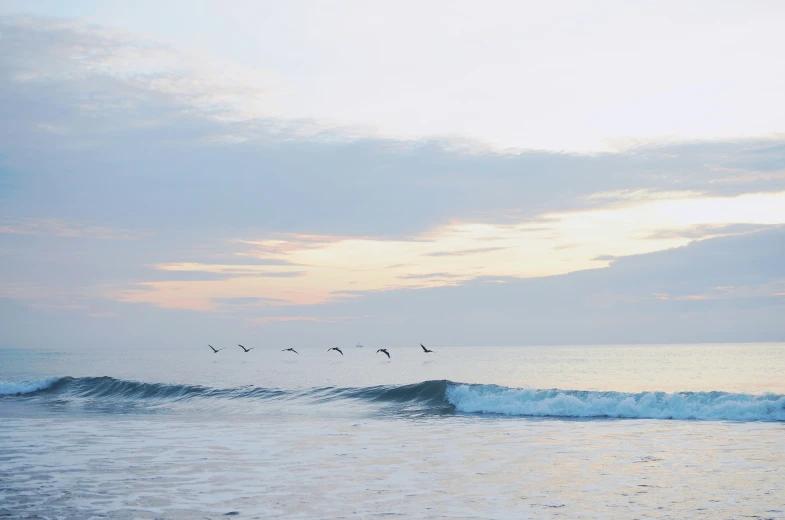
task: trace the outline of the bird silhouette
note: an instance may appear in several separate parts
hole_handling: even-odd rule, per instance
[[[219,349],[215,349],[213,346],[208,344],[208,346],[212,349],[213,353],[218,353],[219,351],[224,350],[223,348]]]
[[[291,351],[297,354],[299,354],[295,349],[291,348],[286,348],[288,349],[283,349],[282,352],[285,351]]]
[[[333,350],[338,351],[342,356],[343,354],[343,353],[341,349],[337,347],[333,347],[333,348],[328,349],[328,352]]]
[[[426,348],[424,345],[420,344],[425,354],[426,353],[430,353],[435,352],[431,350]]]
[[[382,352],[389,358],[390,358],[390,355],[387,349],[379,349],[378,348],[377,353]]]
[[[254,347],[246,348],[242,345],[237,344],[243,349],[245,353],[249,352],[249,351],[254,349]]]

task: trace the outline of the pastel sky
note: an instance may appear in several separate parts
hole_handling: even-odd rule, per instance
[[[192,345],[249,343],[260,346],[335,345],[490,345],[752,341],[785,341],[785,72],[780,55],[785,45],[785,3],[772,1],[730,2],[403,2],[0,1],[0,346]]]

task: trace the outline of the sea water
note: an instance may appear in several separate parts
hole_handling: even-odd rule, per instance
[[[391,359],[370,346],[327,352],[329,345],[298,348],[299,354],[261,345],[246,354],[234,344],[215,355],[207,346],[165,347],[123,351],[110,348],[62,352],[55,349],[0,349],[0,517],[15,518],[474,518],[785,518],[785,344],[759,344],[536,347],[433,347],[428,355],[416,344],[389,348]]]

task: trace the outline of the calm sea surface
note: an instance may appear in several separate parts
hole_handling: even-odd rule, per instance
[[[371,347],[342,346],[344,356],[325,347],[298,348],[299,354],[261,346],[246,354],[236,345],[214,355],[206,345],[187,348],[76,351],[0,349],[0,518],[16,518],[383,518],[785,518],[785,344],[725,344],[713,345],[538,347],[430,347],[436,352],[427,355],[416,345],[389,349],[391,360]]]

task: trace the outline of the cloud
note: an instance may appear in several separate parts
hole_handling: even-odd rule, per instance
[[[59,219],[51,219],[18,218],[20,219],[0,221],[0,234],[13,234],[47,236],[66,238],[84,238],[108,240],[134,240],[146,234],[142,232],[77,223],[69,222]]]
[[[703,195],[697,191],[656,191],[646,188],[640,189],[632,190],[626,189],[607,192],[592,193],[586,197],[589,200],[594,200],[606,202],[635,202],[684,198],[692,198]]]
[[[191,106],[217,119],[243,119],[241,113],[249,113],[248,99],[264,97],[264,91],[251,86],[247,80],[252,71],[231,71],[227,65],[219,72],[208,67],[200,57],[186,54],[164,44],[104,27],[87,24],[81,21],[19,15],[0,17],[0,27],[6,47],[10,52],[4,53],[4,71],[11,84],[34,86],[41,83],[77,83],[87,79],[94,81],[99,80],[98,87],[85,92],[78,107],[100,117],[107,108],[142,108],[150,98],[127,96],[122,103],[102,90],[112,80],[125,87],[123,94],[159,93],[176,97],[180,107]],[[38,129],[54,134],[69,135],[76,127],[59,122],[37,122]],[[133,122],[142,127],[154,125],[157,121],[138,116]],[[246,77],[246,82],[239,81],[240,76]],[[137,115],[144,116],[147,112],[143,111]]]
[[[310,322],[333,323],[341,323],[356,319],[356,317],[342,316],[323,317],[305,316],[265,316],[267,317],[249,318],[248,321],[252,323],[264,324],[274,322]]]
[[[655,293],[654,296],[659,300],[665,301],[670,300],[674,301],[685,300],[707,300],[730,299],[740,299],[763,298],[774,296],[781,296],[785,287],[785,279],[762,284],[740,286],[734,286],[730,285],[711,287],[699,294],[688,294],[674,295],[667,293]]]
[[[738,177],[726,177],[719,179],[713,182],[736,183],[734,182],[743,183],[752,182],[760,180],[774,180],[785,179],[785,172],[773,174],[761,173],[744,173]]]
[[[776,227],[755,233],[707,239],[678,248],[617,259],[610,267],[542,278],[522,279],[479,278],[461,285],[366,294],[363,298],[301,309],[317,314],[367,312],[386,319],[372,321],[359,331],[370,341],[387,345],[405,344],[410,337],[433,337],[439,343],[446,345],[633,343],[765,341],[782,341],[785,337],[785,322],[781,319],[785,310],[785,264],[781,260],[785,245],[785,227]]]
[[[400,275],[399,278],[406,279],[419,279],[442,278],[453,278],[460,277],[460,275],[444,272],[436,272],[432,273]]]
[[[606,266],[616,258],[646,253],[685,245],[694,239],[745,233],[785,222],[785,197],[784,193],[720,198],[682,198],[650,201],[634,206],[614,206],[604,209],[548,214],[549,229],[531,232],[528,225],[452,224],[430,230],[422,235],[395,239],[289,235],[281,234],[269,241],[241,240],[264,258],[284,260],[284,266],[222,265],[182,262],[157,265],[155,269],[174,272],[203,272],[222,273],[226,278],[212,281],[178,282],[173,279],[146,282],[154,291],[122,291],[121,301],[155,304],[166,308],[185,303],[187,308],[211,310],[213,298],[250,297],[259,296],[277,298],[289,305],[306,305],[326,302],[365,292],[464,284],[474,279],[487,277],[532,278],[555,275]],[[724,219],[748,222],[744,224],[720,224]],[[661,223],[671,224],[666,233],[659,227]],[[490,247],[472,247],[488,244],[487,237],[494,237]]]
[[[215,303],[227,305],[255,305],[275,303],[282,303],[282,300],[270,298],[248,297],[239,297],[237,298],[214,298],[213,300]]]
[[[503,153],[441,137],[408,141],[351,133],[311,121],[284,121],[271,116],[262,101],[266,91],[207,71],[201,64],[169,47],[79,23],[37,18],[1,18],[4,52],[0,54],[0,192],[4,208],[0,239],[0,282],[9,316],[26,316],[30,306],[87,306],[81,311],[115,313],[119,329],[137,320],[160,328],[161,315],[187,326],[194,310],[205,311],[200,330],[212,323],[231,331],[230,320],[267,319],[257,325],[276,326],[272,317],[312,317],[298,334],[320,340],[319,333],[344,323],[335,317],[365,316],[367,304],[392,339],[409,320],[424,332],[428,322],[452,331],[453,320],[466,320],[454,333],[482,342],[472,325],[498,341],[525,336],[524,326],[533,327],[532,338],[550,342],[546,327],[558,328],[561,341],[634,336],[633,325],[675,316],[651,305],[725,305],[767,301],[765,296],[701,297],[722,294],[716,287],[734,286],[738,295],[750,294],[777,281],[754,278],[746,265],[733,266],[711,283],[706,279],[732,252],[705,258],[699,244],[668,252],[696,240],[750,247],[758,242],[716,242],[719,238],[776,237],[760,226],[780,224],[785,190],[785,141],[782,137],[648,144],[597,154],[520,151]],[[776,331],[763,317],[772,307],[760,314],[744,311],[751,323],[737,328],[750,332],[752,324]],[[401,313],[397,305],[420,310],[423,301],[446,315]],[[757,252],[772,261],[781,258],[781,249]],[[713,323],[697,327],[709,337]],[[604,316],[598,309],[614,309],[615,316]],[[617,336],[601,326],[619,327]],[[60,322],[61,330],[79,332]]]
[[[510,248],[504,247],[488,247],[484,248],[479,248],[462,250],[454,251],[439,251],[426,254],[429,256],[439,257],[448,256],[463,256],[504,250]]]
[[[681,229],[665,229],[656,231],[647,237],[650,239],[657,240],[679,238],[700,239],[719,236],[740,234],[758,231],[765,229],[768,225],[746,224],[710,224],[706,225],[696,225]]]
[[[225,281],[231,278],[247,276],[252,276],[249,274],[237,274],[229,275],[225,273],[204,271],[157,271],[146,276],[145,280],[149,282],[161,281],[170,282],[176,281],[181,282]],[[153,291],[154,287],[135,282],[129,285],[134,286],[134,290],[142,290]]]
[[[249,276],[267,278],[296,278],[304,275],[304,271],[279,270],[275,272],[273,269],[278,268],[289,269],[290,264],[285,263],[259,264],[206,264],[194,262],[182,262],[178,263],[162,264],[154,266],[155,269],[169,273],[202,273],[214,275],[218,275],[223,278]]]
[[[119,315],[111,320],[83,321],[78,310],[56,309],[37,310],[0,297],[0,325],[6,333],[5,344],[21,346],[58,342],[61,346],[106,343],[123,346],[152,341],[176,344],[203,342],[204,338],[254,337],[263,329],[266,343],[279,346],[319,345],[329,338],[331,343],[353,345],[360,339],[367,345],[386,346],[409,345],[427,338],[434,345],[488,345],[625,343],[669,343],[785,340],[785,290],[781,289],[785,274],[782,253],[785,249],[785,229],[780,227],[747,234],[706,239],[678,248],[618,259],[608,267],[549,277],[528,279],[496,277],[478,278],[460,285],[363,293],[358,297],[323,304],[292,307],[237,305],[248,310],[240,313],[206,313],[105,301],[96,312],[115,312]],[[695,299],[686,296],[719,293],[733,287],[730,297]],[[37,326],[45,315],[47,327]]]
[[[72,22],[64,23],[34,18],[4,18],[2,25],[8,51],[0,56],[0,144],[5,168],[15,172],[14,195],[5,205],[12,215],[100,222],[123,229],[156,229],[163,225],[181,229],[267,231],[356,236],[412,234],[459,219],[479,222],[522,221],[548,212],[593,208],[609,202],[592,194],[644,194],[650,199],[680,192],[724,196],[785,189],[785,178],[770,174],[785,171],[785,147],[781,138],[639,146],[614,153],[586,154],[527,151],[504,154],[481,148],[465,152],[444,139],[405,141],[358,135],[340,138],[340,129],[317,128],[307,121],[280,121],[256,110],[238,117],[234,111],[262,94],[210,83],[212,76],[172,49]],[[721,181],[741,175],[759,175],[754,181],[741,183]]]

